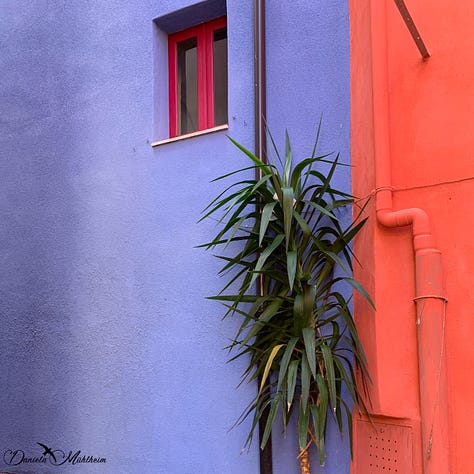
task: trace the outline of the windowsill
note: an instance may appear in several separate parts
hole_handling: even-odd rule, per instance
[[[194,137],[212,133],[229,129],[228,124],[224,124],[219,126],[186,134],[158,141],[152,142],[151,145],[153,147],[157,147],[165,144],[188,139]]]

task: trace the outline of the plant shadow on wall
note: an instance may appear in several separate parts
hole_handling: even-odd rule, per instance
[[[270,134],[274,159],[266,163],[235,141],[230,139],[250,160],[250,166],[219,177],[215,180],[230,180],[231,184],[204,210],[202,218],[217,217],[220,229],[213,240],[200,246],[209,249],[220,247],[226,250],[219,257],[224,263],[219,275],[228,278],[220,294],[210,298],[222,302],[226,308],[225,315],[240,315],[242,323],[230,347],[235,353],[231,360],[244,356],[249,362],[241,378],[247,381],[259,381],[258,394],[241,415],[240,422],[253,413],[253,424],[247,440],[248,446],[261,417],[265,411],[268,417],[261,443],[261,449],[266,445],[277,415],[282,416],[285,429],[293,415],[297,418],[301,473],[309,473],[309,447],[315,444],[322,466],[326,457],[325,440],[329,417],[333,416],[342,435],[346,427],[352,434],[351,402],[342,397],[344,385],[357,410],[367,412],[355,374],[357,370],[364,382],[369,379],[365,357],[353,319],[348,288],[356,290],[372,304],[369,296],[359,283],[352,278],[352,259],[351,242],[364,225],[366,219],[357,218],[345,226],[342,217],[351,210],[352,196],[335,188],[332,183],[339,161],[339,155],[316,156],[319,127],[312,155],[295,165],[287,133],[284,157],[280,155]],[[251,169],[259,169],[255,179],[246,178]],[[255,284],[260,281],[263,290],[260,295],[255,292]],[[237,249],[234,256],[226,255],[230,248]],[[233,295],[225,293],[236,288]]]

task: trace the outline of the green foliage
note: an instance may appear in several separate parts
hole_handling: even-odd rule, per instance
[[[341,395],[344,384],[357,409],[365,409],[355,378],[354,365],[367,377],[365,356],[352,318],[346,282],[370,301],[366,292],[352,277],[352,261],[351,242],[366,221],[360,219],[345,226],[340,218],[344,209],[350,209],[351,196],[333,187],[331,182],[339,163],[339,156],[315,156],[316,144],[311,157],[294,164],[289,138],[286,134],[285,156],[281,158],[275,146],[276,163],[266,163],[235,141],[230,139],[252,162],[251,166],[215,179],[232,179],[232,184],[203,210],[203,218],[217,216],[221,228],[213,240],[201,246],[208,249],[217,247],[237,249],[234,256],[219,255],[224,264],[219,274],[228,280],[220,294],[211,298],[222,302],[227,309],[225,315],[238,314],[243,320],[230,348],[237,352],[232,359],[244,356],[248,363],[242,380],[259,381],[258,394],[242,414],[240,421],[253,413],[253,425],[246,443],[251,443],[254,430],[265,409],[269,412],[264,435],[260,441],[262,449],[267,442],[276,416],[281,414],[285,428],[292,414],[296,412],[300,450],[312,443],[316,445],[322,465],[325,459],[325,439],[328,416],[334,416],[340,431],[344,431],[343,418],[347,419],[350,432],[352,428],[351,410]],[[260,170],[256,178],[234,179],[241,173],[247,176],[252,169]],[[258,278],[263,286],[263,294],[257,294],[254,286]],[[238,290],[229,295],[226,291],[237,286]]]

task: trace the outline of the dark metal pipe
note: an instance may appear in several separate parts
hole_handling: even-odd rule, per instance
[[[254,0],[254,93],[255,115],[255,153],[262,161],[267,162],[266,151],[266,92],[265,69],[266,68],[265,53],[265,0]],[[270,436],[264,449],[260,451],[260,474],[272,474],[272,440]],[[262,414],[259,421],[259,439],[262,439],[268,417],[268,413],[269,409],[267,407]],[[256,291],[259,296],[264,295],[264,282],[262,277],[257,278],[257,286]],[[262,170],[256,167],[255,174],[256,181],[262,178]]]
[[[411,35],[414,40],[417,47],[424,60],[428,59],[431,56],[416,26],[406,5],[403,0],[394,0],[405,23]]]
[[[266,113],[266,80],[265,69],[266,65],[265,50],[265,0],[254,0],[254,84],[255,106],[255,151],[257,156],[266,163],[266,133],[265,129]],[[261,176],[261,170],[257,169],[258,176]]]
[[[254,94],[255,102],[254,106],[255,134],[255,153],[262,161],[267,162],[266,149],[267,145],[266,138],[266,77],[265,70],[266,66],[265,47],[265,0],[254,0]],[[257,278],[257,290],[259,295],[263,295],[264,291],[263,278]],[[255,173],[256,181],[263,177],[261,168],[256,168]]]

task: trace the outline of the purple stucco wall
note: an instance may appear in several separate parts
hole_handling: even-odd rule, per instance
[[[208,182],[217,175],[246,163],[221,132],[152,148],[149,143],[166,135],[166,34],[153,21],[196,2],[188,0],[142,0],[139,4],[122,1],[4,0],[0,3],[0,124],[0,469],[18,473],[56,472],[146,474],[258,474],[257,446],[241,454],[249,424],[230,429],[256,388],[247,385],[235,390],[243,364],[226,364],[225,347],[238,322],[220,319],[221,308],[203,297],[216,293],[223,284],[215,277],[219,264],[211,255],[195,248],[216,231],[212,222],[196,223],[202,208],[220,189]],[[345,1],[268,2],[268,123],[278,140],[288,127],[296,152],[310,150],[318,117],[323,112],[323,148],[349,153],[349,87],[347,6]],[[253,141],[253,49],[251,0],[228,0],[229,60],[229,134],[251,148]],[[106,464],[57,467],[39,464],[7,467],[1,459],[6,450],[22,449],[30,457],[42,454],[37,441],[61,450],[108,458]],[[298,473],[294,442],[275,438],[275,474]],[[348,446],[337,439],[324,473],[348,473]],[[349,186],[349,175],[340,177]]]
[[[350,159],[349,17],[347,2],[339,0],[312,1],[302,0],[274,2],[270,0],[266,2],[267,14],[267,113],[269,127],[280,149],[284,150],[284,131],[288,130],[294,155],[300,159],[310,156],[315,139],[318,121],[322,116],[322,129],[318,148],[321,153],[340,152],[341,162],[349,163]],[[328,435],[328,455],[325,468],[320,468],[315,455],[312,459],[312,473],[345,474],[349,472],[350,453],[348,435],[342,438],[336,430],[330,429]],[[292,454],[297,452],[297,436],[294,430],[281,437],[274,433],[274,450],[278,457],[274,467],[274,474],[299,473],[298,463]],[[349,168],[341,168],[336,176],[335,185],[350,193],[351,180]]]

